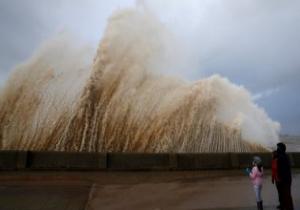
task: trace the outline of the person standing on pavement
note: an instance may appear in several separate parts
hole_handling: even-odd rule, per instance
[[[281,193],[279,189],[279,185],[278,170],[278,155],[276,149],[274,152],[273,150],[272,157],[272,162],[271,166],[272,172],[272,184],[275,184],[276,185],[277,193],[278,191],[279,206],[278,204],[277,209],[282,209],[283,207],[283,201]]]
[[[282,210],[294,210],[292,197],[291,194],[291,187],[292,181],[291,170],[291,166],[289,158],[287,154],[286,153],[286,146],[285,144],[281,142],[277,144],[277,156],[278,154],[277,162],[278,188],[279,199],[281,196],[282,202],[282,206],[279,208]]]
[[[248,167],[246,170],[252,182],[256,198],[257,205],[257,209],[259,210],[263,210],[263,203],[261,195],[263,180],[263,172],[262,161],[260,157],[256,156],[253,159],[252,165],[253,165],[252,169],[251,171]]]

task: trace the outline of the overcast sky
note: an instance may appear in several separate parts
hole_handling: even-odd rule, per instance
[[[152,12],[158,16],[161,20],[181,41],[186,50],[185,57],[187,64],[179,74],[190,80],[196,80],[217,73],[228,78],[236,84],[245,86],[253,95],[256,102],[265,109],[271,118],[282,123],[282,133],[293,134],[300,134],[300,78],[300,1],[294,0],[245,0],[241,1],[231,0],[204,0],[200,1],[194,0],[179,1],[173,0],[150,0],[143,1]],[[29,58],[37,47],[44,41],[62,31],[69,31],[88,43],[96,47],[102,35],[108,16],[116,9],[135,5],[135,0],[50,0],[0,0],[0,86],[2,86],[15,65]]]

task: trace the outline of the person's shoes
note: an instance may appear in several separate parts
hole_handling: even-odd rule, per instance
[[[258,202],[257,203],[257,209],[259,210],[263,210],[263,206],[262,201]]]
[[[261,202],[258,202],[258,208],[259,210],[263,210],[263,201],[259,201]]]
[[[256,202],[257,208],[257,210],[260,210],[260,202]]]

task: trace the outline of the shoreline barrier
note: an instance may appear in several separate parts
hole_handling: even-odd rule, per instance
[[[218,170],[216,169],[224,170],[239,169],[251,166],[252,157],[256,155],[262,157],[264,168],[271,168],[271,153],[96,153],[74,152],[62,152],[40,151],[0,151],[0,170],[81,170],[121,170],[125,171],[152,170]],[[288,153],[293,168],[300,168],[300,153]]]

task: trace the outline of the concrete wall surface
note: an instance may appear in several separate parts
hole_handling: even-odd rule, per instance
[[[0,151],[0,170],[199,170],[222,169],[238,169],[247,167],[251,167],[252,160],[255,155],[262,157],[264,168],[271,168],[271,153],[198,153],[160,153],[156,154],[142,153],[95,153],[73,152],[20,151]],[[296,168],[300,168],[300,153],[288,153],[290,158],[292,167]]]

